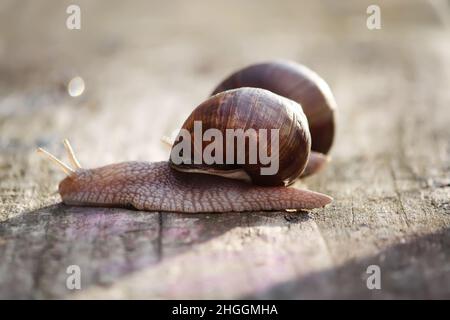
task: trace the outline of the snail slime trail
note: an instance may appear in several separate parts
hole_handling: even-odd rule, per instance
[[[209,128],[203,132],[203,126],[202,121],[194,121],[193,138],[190,131],[185,129],[181,129],[174,145],[170,156],[173,163],[177,165],[188,165],[192,164],[199,165],[245,165],[243,164],[252,165],[260,164],[260,175],[274,175],[278,173],[279,167],[279,129],[270,129],[270,135],[268,135],[268,129],[263,128],[256,130],[252,128],[245,129],[235,129],[225,128],[225,137],[223,131],[216,128]],[[192,140],[193,142],[193,158],[192,155]]]

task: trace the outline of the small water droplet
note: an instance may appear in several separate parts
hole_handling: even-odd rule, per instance
[[[77,76],[77,77],[72,78],[68,84],[67,88],[69,96],[76,97],[82,95],[85,89],[85,85],[84,81],[81,77]]]

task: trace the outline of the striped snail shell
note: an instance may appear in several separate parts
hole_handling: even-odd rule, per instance
[[[263,63],[251,65],[235,72],[218,85],[212,94],[216,94],[223,91],[243,87],[252,87],[265,89],[282,96],[295,101],[301,105],[308,120],[312,143],[311,150],[324,154],[328,153],[332,145],[335,131],[335,119],[336,101],[327,83],[318,75],[313,71],[306,67],[297,63],[289,61],[272,61]]]
[[[174,163],[173,157],[169,160],[171,167],[179,171],[208,173],[237,179],[246,180],[253,184],[271,186],[289,185],[297,179],[306,167],[311,147],[311,139],[308,127],[308,121],[299,104],[292,100],[283,97],[267,90],[258,88],[239,88],[218,93],[200,104],[190,115],[181,127],[191,134],[191,155],[181,155],[191,161],[180,163]],[[261,173],[261,167],[265,166],[259,156],[256,163],[249,162],[249,143],[245,143],[245,162],[240,164],[236,160],[238,153],[236,140],[226,138],[226,129],[242,129],[246,131],[252,128],[258,142],[258,148],[267,148],[264,153],[271,156],[274,151],[271,130],[278,129],[279,136],[278,155],[278,169],[276,173],[268,175]],[[203,152],[210,142],[203,141],[195,148],[195,121],[201,121],[203,133],[209,129],[217,129],[225,138],[222,145],[223,159],[227,158],[227,144],[234,143],[232,163],[214,164],[195,164],[195,152]],[[177,144],[183,140],[179,134],[172,148],[172,153],[178,153]],[[261,129],[267,129],[267,137],[261,137]],[[268,141],[267,145],[262,144],[264,140]]]

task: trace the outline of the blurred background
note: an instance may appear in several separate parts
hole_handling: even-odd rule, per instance
[[[160,228],[166,231],[155,261],[153,248],[131,246],[132,257],[142,255],[152,262],[132,264],[132,258],[117,253],[115,260],[121,266],[100,282],[99,270],[110,264],[113,252],[89,258],[87,285],[107,283],[119,297],[150,297],[282,297],[380,297],[362,286],[366,259],[385,263],[385,269],[397,271],[384,284],[388,288],[381,297],[410,297],[421,291],[425,297],[448,297],[450,286],[443,286],[449,279],[444,270],[448,263],[448,228],[450,224],[449,186],[450,54],[450,3],[444,0],[364,1],[271,1],[267,0],[229,1],[60,1],[0,0],[0,218],[3,222],[0,235],[0,283],[18,282],[16,293],[1,291],[3,296],[30,297],[60,297],[68,294],[51,280],[51,272],[43,273],[43,280],[29,279],[24,274],[42,272],[43,262],[36,263],[37,256],[47,254],[54,274],[64,275],[58,264],[72,254],[87,261],[90,241],[112,241],[102,233],[107,227],[100,222],[90,230],[92,238],[78,249],[59,249],[56,259],[43,225],[25,217],[29,212],[52,219],[42,211],[31,211],[59,202],[55,189],[63,174],[35,155],[34,150],[39,144],[64,159],[62,138],[70,139],[82,164],[87,167],[128,160],[166,160],[170,152],[159,139],[178,128],[194,107],[201,103],[225,76],[246,65],[273,59],[290,59],[309,66],[329,83],[338,103],[338,132],[332,152],[333,161],[323,173],[304,182],[309,188],[332,195],[336,200],[332,206],[312,214],[313,219],[288,221],[281,216],[254,216],[249,220],[238,215],[220,222],[230,227],[216,231],[216,223],[170,215]],[[210,269],[208,259],[226,263],[213,280],[196,278],[194,270],[187,274],[196,280],[184,287],[174,288],[181,276],[164,272],[164,259],[176,253],[178,266],[203,258],[203,268]],[[132,272],[149,272],[145,279],[159,279],[161,286],[136,289],[140,278],[116,285],[116,280]],[[81,30],[71,30],[66,27],[67,6],[77,4],[81,10]],[[367,29],[368,5],[377,4],[381,10],[381,30]],[[51,225],[61,232],[59,241],[68,246],[73,240],[57,220]],[[221,247],[231,244],[238,244],[240,255],[220,255]],[[245,270],[257,260],[264,265],[252,279]],[[287,235],[297,241],[306,236],[311,242],[302,249],[286,239]],[[38,242],[37,251],[20,251],[21,246]],[[420,241],[431,246],[417,248],[417,238],[440,234]],[[304,276],[316,274],[305,286],[299,285]],[[253,257],[255,246],[259,248],[263,258]],[[149,214],[144,220],[154,227],[153,215]],[[285,256],[275,258],[275,251],[285,250]],[[94,291],[93,296],[105,296],[107,291]],[[233,287],[231,277],[245,285]],[[34,237],[26,234],[25,228],[35,231]],[[27,262],[17,262],[19,253]],[[85,241],[81,226],[79,240]],[[297,266],[286,271],[285,264]],[[66,207],[63,216],[72,214]]]

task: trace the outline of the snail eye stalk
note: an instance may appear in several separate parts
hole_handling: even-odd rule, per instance
[[[63,143],[68,155],[70,163],[75,167],[75,170],[65,163],[49,152],[45,150],[42,148],[38,148],[36,152],[44,154],[49,159],[53,162],[57,164],[59,168],[61,168],[66,175],[71,176],[77,169],[81,169],[82,168],[77,158],[76,157],[68,139],[64,139]]]
[[[77,158],[76,157],[72,147],[68,139],[65,139],[63,142],[65,148],[69,157],[69,159],[72,164],[76,169],[80,169],[82,168]]]
[[[52,154],[45,150],[41,148],[38,148],[36,152],[41,153],[45,155],[49,159],[53,162],[58,165],[58,167],[62,169],[64,173],[68,176],[72,175],[75,171],[70,167],[66,164],[57,158]]]

